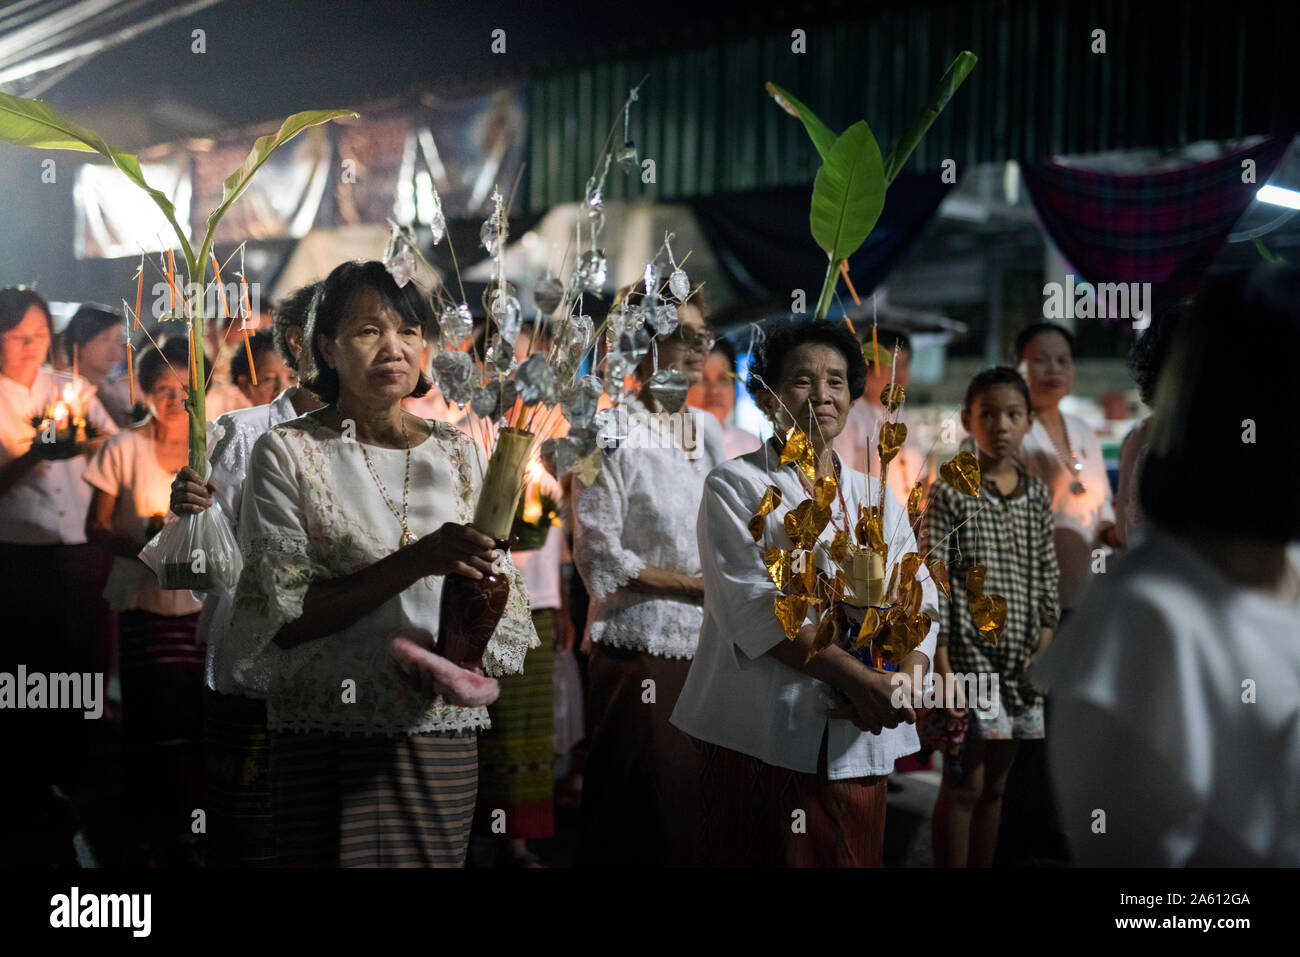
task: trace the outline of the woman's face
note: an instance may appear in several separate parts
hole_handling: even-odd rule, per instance
[[[373,401],[396,402],[410,394],[417,385],[425,342],[422,331],[417,323],[404,318],[378,290],[370,286],[363,286],[352,294],[333,340],[321,333],[318,344],[327,365],[338,372],[341,394],[350,394]]]
[[[707,332],[703,315],[697,307],[692,304],[678,306],[679,327],[671,334],[657,340],[658,364],[661,369],[674,368],[684,372],[689,386],[695,386],[701,381],[712,342]]]
[[[187,423],[188,414],[184,406],[185,391],[169,373],[158,379],[153,389],[148,395],[148,403],[153,416],[168,426],[183,427]]]
[[[1027,344],[1022,354],[1019,370],[1029,386],[1032,403],[1035,409],[1051,408],[1056,406],[1062,398],[1074,389],[1074,365],[1068,341],[1063,335],[1051,331],[1038,334]]]
[[[27,311],[18,325],[0,337],[3,346],[0,352],[0,372],[17,381],[25,381],[36,372],[48,353],[51,339],[45,313],[34,304]]]
[[[720,422],[724,423],[734,407],[736,399],[736,386],[726,356],[714,350],[710,355],[705,364],[700,383],[688,394],[687,403],[712,413]]]
[[[1023,393],[1015,385],[999,384],[988,388],[974,398],[971,409],[962,411],[962,425],[971,435],[979,449],[986,457],[997,460],[1004,460],[1018,449],[1031,424],[1031,412],[1026,406]]]
[[[783,364],[781,379],[775,389],[776,395],[763,394],[759,404],[772,420],[781,434],[792,425],[797,425],[806,432],[816,445],[825,446],[843,430],[851,403],[846,360],[839,350],[821,343],[803,343],[787,355]]]
[[[122,330],[117,327],[107,327],[89,340],[78,351],[79,372],[94,379],[104,379],[125,357],[125,347],[122,342]]]
[[[253,363],[258,383],[254,386],[249,378],[241,376],[238,385],[239,390],[254,406],[269,404],[286,388],[295,383],[296,379],[277,351],[270,349],[261,353]]]

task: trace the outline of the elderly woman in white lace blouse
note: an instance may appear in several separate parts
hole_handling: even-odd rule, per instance
[[[431,650],[444,575],[458,573],[477,579],[504,561],[513,582],[509,603],[483,658],[488,674],[519,672],[527,649],[537,645],[521,578],[488,538],[468,526],[485,466],[475,444],[450,426],[404,413],[399,402],[431,388],[419,369],[426,329],[433,323],[429,304],[412,283],[401,289],[377,261],[339,265],[327,278],[307,325],[314,369],[305,383],[327,403],[324,408],[270,429],[254,446],[241,502],[240,537],[246,564],[237,589],[230,633],[239,685],[267,688],[277,860],[282,865],[397,866],[460,866],[464,862],[477,786],[477,731],[489,725],[485,705],[495,698],[496,680],[457,667],[425,650],[399,669],[390,652],[392,638],[402,635]]]
[[[693,658],[702,621],[702,579],[696,537],[696,519],[707,473],[725,459],[722,430],[714,416],[684,406],[678,414],[649,418],[664,411],[647,386],[652,371],[653,349],[637,370],[640,388],[627,394],[627,436],[621,447],[608,453],[600,475],[586,489],[577,483],[574,559],[592,597],[587,630],[592,643],[589,696],[591,736],[584,778],[582,861],[592,865],[657,866],[689,863],[699,786],[694,747],[688,738],[668,722]],[[659,367],[681,369],[690,385],[698,383],[712,342],[696,295],[678,309],[679,329],[656,340]],[[623,289],[612,308],[639,306],[640,295]]]

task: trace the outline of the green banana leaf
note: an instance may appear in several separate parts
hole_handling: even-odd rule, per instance
[[[832,261],[843,260],[859,248],[876,223],[883,209],[885,188],[880,150],[866,121],[857,121],[837,139],[818,172],[814,183],[810,215],[810,226],[814,238]]]
[[[764,87],[782,109],[801,120],[805,128],[820,156],[825,160],[835,143],[837,138],[834,132],[827,126],[806,106],[785,90],[768,81]]]
[[[143,175],[138,158],[132,154],[115,150],[96,132],[64,116],[41,101],[14,96],[0,92],[0,139],[19,145],[42,149],[62,149],[99,153],[112,162],[118,169],[152,198],[175,231],[187,259],[193,258],[187,237],[176,220],[174,206],[165,194],[149,185]]]
[[[359,115],[352,110],[335,109],[299,112],[288,117],[276,133],[263,136],[256,140],[252,149],[238,169],[228,176],[224,183],[223,200],[207,218],[207,233],[198,258],[201,263],[205,263],[212,245],[216,227],[229,208],[245,191],[257,171],[275,150],[306,129],[343,117],[355,117]]]
[[[978,59],[971,51],[963,51],[958,55],[938,82],[930,91],[925,105],[912,121],[884,163],[884,177],[886,185],[890,184],[957,89],[975,67]]]

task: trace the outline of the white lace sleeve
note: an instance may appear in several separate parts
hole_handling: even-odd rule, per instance
[[[594,599],[603,599],[610,596],[638,574],[646,564],[643,559],[623,546],[622,537],[627,507],[627,500],[620,453],[616,451],[608,456],[599,474],[589,487],[581,488],[575,483],[575,526],[574,561]],[[671,481],[671,476],[664,476],[664,481]]]
[[[257,440],[251,456],[243,494],[239,537],[245,564],[236,589],[229,635],[233,651],[235,680],[245,688],[266,687],[271,673],[291,676],[310,654],[310,644],[286,651],[273,642],[282,626],[302,616],[304,597],[312,581],[326,577],[326,568],[313,549],[304,522],[295,459],[283,436],[274,429]]]

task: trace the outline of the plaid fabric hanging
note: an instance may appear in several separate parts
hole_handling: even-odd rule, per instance
[[[1114,174],[1079,169],[1050,160],[1022,164],[1022,174],[1043,228],[1080,277],[1094,283],[1151,282],[1153,301],[1163,303],[1192,294],[1232,228],[1276,167],[1292,137],[1268,136],[1255,145],[1239,149],[1214,160],[1180,169],[1147,174]],[[1255,160],[1254,182],[1243,183],[1243,160]]]

